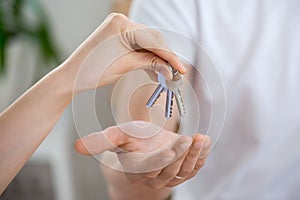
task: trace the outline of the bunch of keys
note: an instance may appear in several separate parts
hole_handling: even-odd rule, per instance
[[[162,92],[166,92],[167,94],[166,100],[165,115],[165,116],[168,120],[172,115],[173,97],[175,96],[176,101],[180,116],[182,118],[185,113],[185,109],[182,97],[182,77],[180,73],[176,70],[169,66],[171,68],[173,75],[173,79],[170,81],[165,80],[164,76],[162,74],[158,73],[158,78],[159,84],[149,99],[146,104],[146,107],[149,108],[153,106],[158,98],[159,98]]]

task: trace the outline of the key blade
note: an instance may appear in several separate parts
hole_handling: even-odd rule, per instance
[[[186,112],[184,104],[182,97],[182,93],[181,93],[180,89],[177,89],[175,93],[174,91],[174,94],[177,105],[179,111],[180,117],[183,117]]]
[[[166,105],[165,116],[168,120],[172,115],[172,105],[173,93],[172,91],[168,89],[167,92]]]
[[[162,92],[164,91],[164,87],[160,84],[159,84],[149,99],[146,104],[146,107],[149,108],[153,106],[153,105],[159,97]]]

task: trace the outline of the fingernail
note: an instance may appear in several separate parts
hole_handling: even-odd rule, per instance
[[[186,73],[186,69],[184,65],[181,65],[181,73]]]
[[[179,145],[179,149],[182,151],[184,151],[190,146],[190,142],[189,141],[185,141],[187,142],[184,142]]]
[[[210,147],[210,143],[209,139],[206,139],[204,144],[203,145],[203,149],[201,150],[200,157],[201,158],[208,153],[208,151]]]
[[[199,142],[194,143],[193,147],[199,149],[201,148],[202,144],[203,143],[199,141]]]
[[[210,139],[206,138],[205,141],[203,148],[204,150],[208,150],[206,149],[210,148]]]

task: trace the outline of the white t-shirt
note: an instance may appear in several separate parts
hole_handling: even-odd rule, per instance
[[[217,144],[209,156],[206,163],[197,176],[178,187],[175,193],[175,199],[185,200],[212,199],[225,199],[232,200],[251,199],[260,200],[287,199],[292,200],[300,198],[300,1],[294,0],[286,1],[256,0],[249,1],[211,0],[207,1],[201,0],[135,0],[132,6],[130,15],[133,20],[151,27],[161,27],[171,29],[181,33],[202,44],[214,62],[223,80],[227,97],[226,106],[226,118],[222,134]],[[189,62],[196,62],[198,48],[185,49],[192,55]]]

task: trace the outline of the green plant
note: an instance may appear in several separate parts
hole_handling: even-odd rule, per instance
[[[38,1],[39,0],[0,0],[0,73],[5,71],[6,65],[7,47],[11,41],[21,36],[29,39],[33,41],[35,45],[39,48],[40,55],[42,59],[46,62],[59,62],[60,60],[57,46],[54,43],[52,38],[50,34],[50,30],[48,21],[44,11]],[[31,17],[27,17],[29,11]]]

